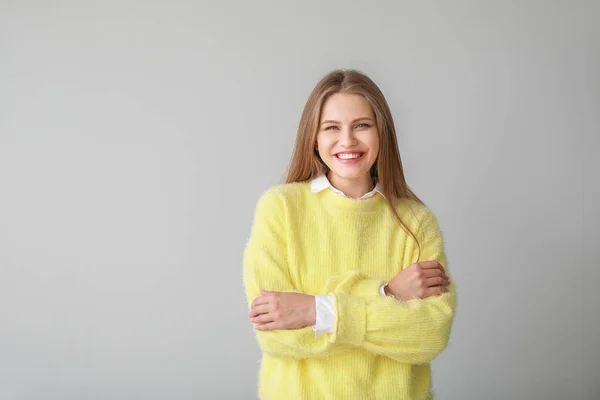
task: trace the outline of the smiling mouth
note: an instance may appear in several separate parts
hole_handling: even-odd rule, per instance
[[[339,153],[334,156],[341,160],[352,160],[361,158],[364,154],[365,153],[360,152],[356,153]]]

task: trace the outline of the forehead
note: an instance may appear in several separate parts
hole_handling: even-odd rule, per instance
[[[339,121],[348,120],[352,120],[363,117],[374,118],[373,110],[367,100],[363,96],[355,94],[348,94],[336,93],[327,99],[323,107],[321,114],[321,121],[326,120],[335,120]]]

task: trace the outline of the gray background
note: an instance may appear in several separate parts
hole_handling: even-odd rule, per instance
[[[302,108],[312,87],[329,70],[342,67],[364,70],[382,88],[394,113],[408,182],[438,216],[446,241],[451,270],[459,292],[459,306],[449,348],[432,363],[438,399],[599,399],[600,391],[600,318],[598,294],[599,194],[600,12],[599,2],[570,1],[274,2],[125,1],[1,1],[0,17],[0,399],[254,399],[260,355],[247,315],[241,279],[241,257],[259,194],[284,178]]]

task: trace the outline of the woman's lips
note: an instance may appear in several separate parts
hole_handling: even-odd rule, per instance
[[[334,156],[340,163],[347,164],[353,164],[357,163],[361,160],[365,153],[361,152],[346,152],[342,153],[338,153]],[[353,157],[347,158],[341,158],[345,156],[343,155],[349,156],[347,155],[351,155]],[[358,155],[358,157],[355,156]]]

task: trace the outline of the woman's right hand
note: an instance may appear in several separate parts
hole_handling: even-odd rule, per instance
[[[385,289],[386,294],[390,294],[400,301],[404,301],[416,298],[424,299],[431,296],[438,295],[448,291],[447,287],[450,283],[449,277],[445,273],[443,266],[433,259],[432,261],[427,261],[415,263],[404,269],[389,282]]]

